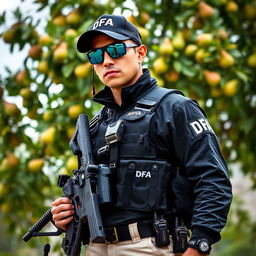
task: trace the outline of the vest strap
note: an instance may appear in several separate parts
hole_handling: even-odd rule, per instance
[[[90,121],[89,124],[89,128],[91,129],[95,127],[103,118],[103,116],[104,116],[107,109],[105,108],[107,107],[102,107]]]
[[[155,87],[146,95],[136,102],[135,109],[138,110],[142,110],[146,112],[153,112],[154,110],[165,97],[170,94],[174,93],[179,94],[184,96],[184,95],[181,91],[174,89],[169,89],[156,86],[158,87]]]

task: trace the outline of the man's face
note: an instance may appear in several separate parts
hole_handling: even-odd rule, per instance
[[[146,48],[144,45],[134,48],[126,48],[127,53],[123,56],[115,59],[110,57],[107,52],[104,52],[104,59],[102,63],[96,64],[94,66],[95,71],[102,82],[107,86],[113,89],[121,89],[122,87],[130,85],[136,82],[136,81],[142,74],[142,70],[141,65],[144,58],[146,54]],[[108,36],[103,34],[98,34],[92,41],[92,49],[99,48],[116,42],[118,41]],[[131,40],[125,40],[124,43],[135,43]]]

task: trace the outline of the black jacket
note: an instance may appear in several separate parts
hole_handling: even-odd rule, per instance
[[[188,179],[193,185],[192,198],[193,196],[193,212],[191,224],[192,238],[207,238],[214,242],[220,240],[220,232],[226,223],[227,216],[232,198],[232,189],[229,179],[227,167],[220,151],[216,136],[209,124],[207,120],[204,112],[196,102],[179,94],[169,94],[155,110],[155,116],[150,129],[151,140],[155,145],[160,155],[171,161],[176,161],[186,175]],[[107,117],[112,122],[117,120],[123,113],[128,111],[138,99],[142,97],[156,85],[150,81],[151,78],[148,70],[144,70],[144,73],[135,84],[123,88],[122,93],[123,106],[118,106],[114,101],[112,93],[107,86],[92,99],[110,109],[111,115]],[[107,225],[114,224],[118,224],[141,218],[147,217],[138,212],[123,211],[119,209],[113,209],[103,214],[103,220]]]

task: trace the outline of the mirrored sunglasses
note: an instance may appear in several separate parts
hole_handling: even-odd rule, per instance
[[[138,45],[130,43],[116,43],[114,44],[110,44],[106,46],[99,48],[98,48],[87,53],[87,55],[88,59],[91,64],[98,64],[103,62],[104,60],[104,51],[106,51],[111,58],[115,59],[125,55],[126,53],[126,48],[128,48],[137,47]]]

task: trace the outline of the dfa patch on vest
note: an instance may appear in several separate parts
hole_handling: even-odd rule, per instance
[[[198,119],[193,121],[189,123],[189,127],[192,132],[194,136],[198,136],[204,133],[210,132],[211,133],[215,134],[214,131],[210,125],[207,119],[205,118],[200,118]]]
[[[127,113],[124,117],[124,119],[128,120],[129,121],[133,121],[138,120],[144,117],[145,116],[145,112],[140,110],[133,110],[135,111],[131,111]]]

